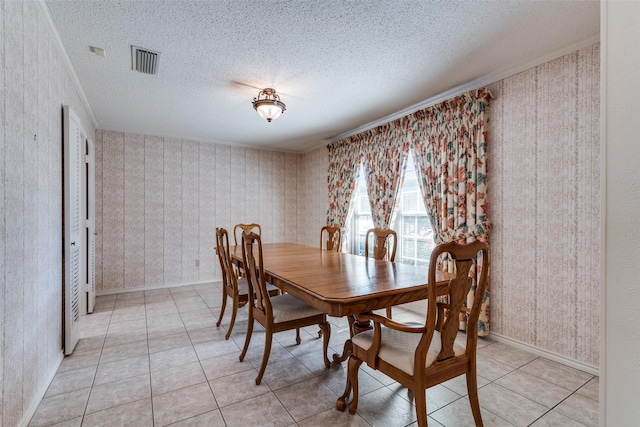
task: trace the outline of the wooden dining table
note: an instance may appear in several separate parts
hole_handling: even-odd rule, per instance
[[[349,316],[353,333],[366,329],[366,325],[356,323],[355,315],[419,300],[427,300],[428,267],[424,267],[379,260],[291,243],[271,243],[262,245],[263,253],[263,267],[267,281],[328,315],[336,317]],[[238,264],[243,265],[241,244],[230,248],[233,261]],[[436,276],[437,286],[446,289],[446,282],[453,274],[440,272]],[[334,355],[334,361],[344,361],[350,352],[349,339],[342,356]]]
[[[340,317],[358,314],[427,298],[427,290],[428,268],[379,260],[291,243],[263,244],[264,269],[267,281],[331,316]],[[242,246],[231,246],[231,256],[235,263],[242,264]],[[441,273],[438,282],[447,280],[446,273]]]

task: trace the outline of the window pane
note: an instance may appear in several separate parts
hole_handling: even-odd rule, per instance
[[[430,223],[426,215],[426,211],[413,165],[413,159],[409,157],[403,186],[400,191],[401,199],[398,207],[396,227],[401,244],[398,249],[399,253],[397,257],[398,261],[403,263],[416,264],[425,266],[428,265],[430,254],[432,250],[432,233]]]
[[[429,263],[429,262],[428,258],[427,260],[418,259],[416,262],[416,265],[423,267],[428,267]]]
[[[412,236],[416,234],[415,221],[416,216],[402,216],[401,219],[402,224],[401,228],[401,232],[402,236]]]
[[[428,261],[430,257],[430,255],[433,249],[433,245],[430,243],[425,239],[419,239],[417,242],[417,258]]]
[[[418,212],[422,212],[426,214],[426,208],[421,194],[419,190],[416,193],[415,198],[416,196],[416,203],[417,207],[416,211]]]
[[[412,176],[407,176],[405,177],[404,186],[404,192],[416,192],[419,190],[417,180],[415,173],[415,171],[413,171],[414,175]],[[407,175],[409,175],[408,171],[407,170]]]
[[[415,259],[402,257],[396,261],[399,262],[403,264],[413,265],[417,264],[416,263]],[[427,264],[428,266],[428,263]]]
[[[365,197],[360,197],[359,200],[358,207],[359,205],[358,211],[359,213],[363,213],[368,211],[370,208],[368,197],[367,198],[365,194]]]
[[[402,240],[402,252],[404,257],[415,257],[416,243],[414,239],[404,238]]]
[[[419,200],[417,200],[415,192],[403,192],[403,197],[402,210],[404,211],[413,212],[418,210],[419,209],[418,204]]]
[[[432,234],[432,230],[431,227],[430,222],[426,215],[422,216],[418,216],[417,219],[417,223],[418,235],[421,237],[427,237],[431,238]]]

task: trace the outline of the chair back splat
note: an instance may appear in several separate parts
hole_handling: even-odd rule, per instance
[[[328,225],[322,227],[320,234],[320,248],[331,251],[332,250],[337,252],[341,252],[341,246],[342,232],[340,226],[334,226]]]
[[[261,236],[261,228],[260,224],[256,223],[252,223],[248,224],[239,223],[234,226],[234,230],[233,235],[234,239],[234,243],[236,246],[242,243],[242,233],[246,231],[249,232],[254,232]],[[245,274],[244,269],[235,265],[233,267],[235,272],[237,276],[242,278],[246,277]]]
[[[393,229],[383,230],[377,227],[367,230],[365,242],[365,257],[369,259],[369,247],[370,235],[373,235],[373,252],[372,257],[377,260],[386,260],[394,262],[397,248],[397,234]],[[392,317],[392,307],[386,307],[386,315],[390,320]]]
[[[253,291],[256,296],[254,304],[256,310],[259,311],[264,318],[272,317],[272,309],[270,300],[266,294],[266,282],[264,276],[262,246],[261,239],[259,235],[252,233],[245,239],[245,231],[242,240],[243,245],[242,247],[245,269],[251,272],[247,277],[249,289]]]
[[[369,257],[370,252],[369,247],[370,235],[373,235],[373,249],[372,258],[379,260],[387,260],[393,262],[395,258],[397,246],[397,235],[395,231],[390,229],[384,230],[377,228],[367,230],[365,242],[365,257]]]

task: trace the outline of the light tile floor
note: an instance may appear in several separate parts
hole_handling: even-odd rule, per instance
[[[335,410],[336,398],[344,390],[346,362],[325,368],[322,361],[322,345],[315,328],[304,328],[302,344],[295,346],[295,331],[275,334],[270,360],[262,384],[257,387],[254,382],[261,360],[265,333],[257,323],[246,359],[241,363],[238,356],[243,345],[247,323],[246,310],[241,310],[229,341],[224,338],[230,317],[228,308],[220,328],[215,327],[221,303],[221,292],[217,283],[98,297],[94,314],[82,318],[80,340],[73,354],[65,358],[29,426],[243,426],[410,426],[416,424],[415,410],[407,390],[394,381],[363,364],[360,373],[360,396],[357,414],[352,415]],[[574,369],[487,339],[480,339],[478,354],[479,394],[485,426],[596,426],[598,422],[598,377]],[[473,426],[464,376],[427,391],[430,426]],[[348,333],[345,319],[330,318],[332,326],[331,351],[340,353]],[[415,315],[396,306],[393,319],[404,321],[420,320]]]

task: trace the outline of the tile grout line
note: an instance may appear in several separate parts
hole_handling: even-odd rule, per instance
[[[84,419],[87,414],[88,405],[92,395],[98,370],[100,366],[100,361],[102,357],[102,354],[104,350],[109,329],[113,316],[115,310],[115,306],[117,301],[117,297],[116,297],[111,308],[109,317],[109,321],[105,332],[103,341],[102,345],[100,349],[100,355],[97,362],[96,369],[92,383],[90,388],[89,393],[82,416],[81,425],[84,423]],[[94,309],[95,312],[95,306]]]

